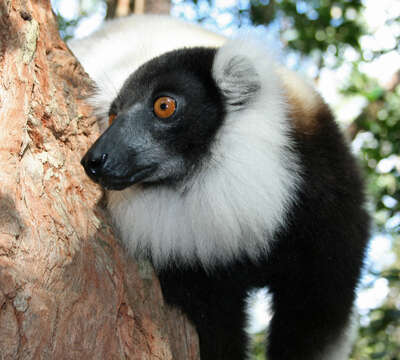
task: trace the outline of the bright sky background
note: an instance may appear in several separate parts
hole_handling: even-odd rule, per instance
[[[400,0],[364,0],[365,10],[363,16],[373,35],[366,35],[362,37],[361,44],[364,50],[372,50],[389,49],[395,46],[395,36],[400,35],[400,23],[389,26],[384,25],[386,20],[400,15]],[[339,89],[347,80],[351,71],[350,61],[354,60],[355,54],[349,50],[346,55],[350,62],[333,71],[328,69],[322,69],[318,84],[318,88],[322,95],[334,110],[339,122],[346,124],[356,117],[364,105],[364,100],[360,97],[346,98],[340,94]],[[367,284],[373,282],[373,287],[360,291],[356,304],[361,316],[370,309],[378,306],[383,302],[389,291],[388,284],[385,279],[375,280],[369,276],[364,276],[363,283]],[[371,76],[377,78],[382,85],[387,84],[393,75],[400,67],[400,54],[394,50],[375,61],[361,65],[361,69]],[[370,246],[367,265],[378,271],[392,263],[396,259],[391,251],[391,239],[382,235],[374,236]],[[250,315],[249,332],[261,331],[268,323],[270,319],[268,298],[266,291],[258,291],[249,300]],[[228,25],[232,22],[232,16],[227,9],[233,6],[246,6],[248,0],[215,0],[216,5],[211,14],[221,32],[227,35],[235,34],[237,28]],[[99,27],[104,20],[106,8],[103,4],[89,17],[80,23],[75,32],[75,37],[81,38],[87,35]],[[69,0],[52,0],[53,5],[57,3],[57,8],[64,18],[73,19],[77,16],[79,11],[77,2]],[[191,21],[195,21],[197,15],[192,6],[181,0],[173,0],[172,15],[177,16],[182,16]],[[272,45],[280,56],[279,46],[275,45],[279,42],[278,35],[273,29],[265,33],[265,37]],[[388,172],[400,159],[396,158],[387,159],[380,165],[383,172]],[[302,69],[306,76],[312,77],[315,73],[315,66],[311,63]],[[200,12],[209,13],[209,5],[207,1],[200,2]],[[215,25],[211,22],[204,25],[209,28],[216,29]],[[392,221],[400,223],[400,216]],[[361,317],[361,321],[368,321],[365,317]],[[355,149],[360,144],[354,144]],[[288,62],[290,66],[291,58]]]

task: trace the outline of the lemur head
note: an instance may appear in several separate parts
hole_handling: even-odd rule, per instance
[[[114,190],[108,194],[109,207],[126,243],[132,251],[150,253],[154,263],[159,265],[167,263],[169,258],[180,259],[184,262],[199,261],[206,266],[222,260],[227,261],[243,253],[256,258],[268,245],[264,238],[275,232],[285,221],[288,210],[295,198],[295,190],[299,183],[299,160],[293,149],[292,130],[282,84],[291,78],[282,81],[275,63],[271,61],[267,50],[256,41],[245,38],[226,42],[220,49],[204,48],[186,48],[166,53],[143,64],[128,78],[109,108],[110,125],[83,158],[82,162],[88,175],[107,189]],[[309,95],[303,94],[307,101],[314,95],[310,90]]]
[[[225,107],[223,95],[212,76],[211,69],[216,49],[194,48],[185,50],[177,50],[156,58],[142,66],[128,78],[110,107],[109,114],[112,124],[91,148],[82,161],[88,175],[94,180],[108,189],[120,190],[139,182],[147,184],[174,183],[181,181],[196,169],[209,151],[209,147],[224,119]]]
[[[83,158],[82,162],[89,177],[107,189],[120,190],[137,183],[149,185],[156,184],[177,184],[194,173],[209,157],[211,144],[215,141],[216,135],[224,122],[227,112],[238,110],[246,105],[261,87],[250,62],[242,57],[233,57],[222,70],[214,69],[214,73],[223,70],[218,80],[212,70],[217,51],[211,48],[192,48],[173,51],[153,59],[141,66],[128,78],[109,109],[110,126]],[[216,83],[221,79],[226,85]]]

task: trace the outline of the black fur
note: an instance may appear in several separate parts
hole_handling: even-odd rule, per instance
[[[246,322],[245,301],[249,291],[267,286],[272,294],[274,314],[269,331],[268,360],[321,360],[327,346],[334,343],[346,327],[352,307],[368,237],[369,219],[364,207],[363,186],[357,165],[328,109],[321,105],[316,126],[311,134],[304,134],[294,131],[295,149],[301,160],[303,186],[299,189],[298,200],[290,211],[287,227],[278,232],[267,255],[256,262],[244,257],[226,265],[218,265],[212,270],[206,270],[199,265],[175,266],[172,262],[169,267],[158,271],[163,292],[167,302],[182,309],[194,324],[199,334],[202,360],[244,360],[248,349],[248,340],[244,329]],[[126,159],[124,154],[135,141],[131,131],[136,131],[135,121],[148,122],[141,125],[173,155],[179,154],[184,160],[184,168],[171,175],[148,182],[148,186],[169,186],[171,182],[181,181],[202,161],[206,161],[209,147],[223,121],[225,110],[222,98],[210,74],[215,50],[196,49],[172,52],[148,63],[129,78],[111,108],[111,112],[119,114],[117,119],[87,154],[83,161],[87,170],[92,154],[111,151],[111,147],[119,147],[117,158]],[[166,123],[155,119],[150,109],[155,98],[160,95],[174,95],[185,104],[173,120]],[[137,102],[145,103],[146,107],[133,114],[131,108]]]
[[[322,354],[327,345],[333,345],[347,324],[354,299],[368,237],[369,219],[363,208],[364,203],[363,186],[354,160],[329,111],[322,110],[318,119],[320,127],[312,136],[294,134],[304,170],[304,186],[300,191],[297,204],[290,213],[288,227],[280,231],[267,257],[255,263],[246,258],[226,267],[217,268],[210,274],[200,267],[181,269],[170,268],[159,273],[164,294],[168,302],[182,308],[196,325],[200,338],[202,360],[244,360],[248,344],[245,330],[245,299],[250,290],[267,286],[273,296],[273,318],[269,328],[268,360],[323,360]]]
[[[165,120],[161,127],[155,126],[151,129],[153,137],[163,143],[169,150],[180,153],[189,161],[199,161],[207,151],[215,133],[223,121],[224,108],[220,92],[210,71],[216,53],[215,49],[196,48],[188,50],[177,50],[151,60],[140,68],[128,78],[113,105],[117,112],[130,107],[136,102],[144,101],[148,103],[148,107],[151,112],[154,100],[158,97],[164,95],[170,95],[178,98],[178,110],[173,119]],[[153,123],[157,124],[158,122],[153,119]]]

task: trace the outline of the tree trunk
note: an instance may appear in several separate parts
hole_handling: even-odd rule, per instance
[[[159,14],[169,14],[170,10],[171,4],[170,0],[136,0],[138,1],[142,1],[145,3],[144,8],[144,12],[146,13]]]
[[[160,287],[149,263],[137,264],[127,257],[114,238],[111,227],[107,224],[108,215],[102,204],[102,191],[87,178],[79,162],[85,151],[98,135],[97,124],[83,98],[90,92],[90,80],[59,37],[49,0],[10,0],[0,2],[0,279],[0,359],[199,359],[197,335],[192,327],[178,311],[167,308],[163,301]]]
[[[106,18],[109,19],[117,17],[126,16],[133,13],[138,14],[150,13],[155,14],[169,14],[171,6],[171,0],[106,0],[107,6],[107,11]]]

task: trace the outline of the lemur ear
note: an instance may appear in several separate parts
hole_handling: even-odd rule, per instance
[[[246,53],[240,43],[235,45],[233,40],[231,40],[217,51],[213,66],[213,76],[225,99],[227,105],[234,110],[239,110],[245,106],[250,101],[254,98],[261,88],[261,82],[253,62],[251,56],[246,56]]]

